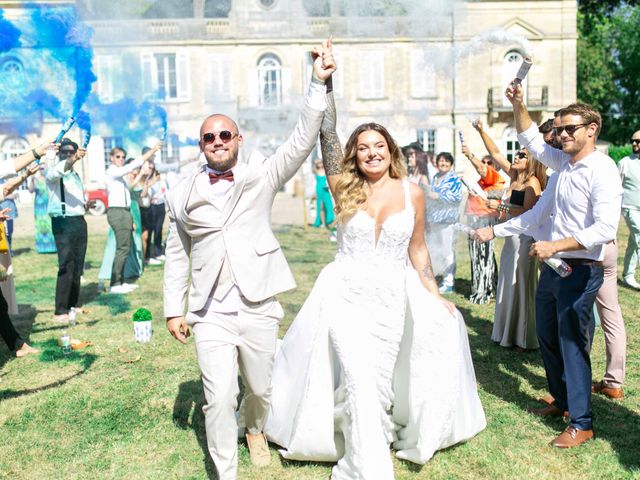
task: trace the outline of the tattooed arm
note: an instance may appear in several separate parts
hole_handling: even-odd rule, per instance
[[[327,90],[327,109],[326,109],[320,131],[320,140],[321,150],[324,168],[328,183],[332,193],[335,195],[334,188],[341,172],[343,159],[343,151],[336,131],[337,115],[332,86],[332,78],[330,77],[326,82]]]
[[[455,315],[456,308],[454,304],[443,298],[440,294],[436,280],[433,271],[430,255],[425,242],[424,235],[424,229],[425,207],[424,195],[420,187],[414,184],[410,184],[411,192],[411,198],[415,213],[414,229],[410,241],[408,249],[409,257],[413,266],[418,272],[420,280],[424,287],[443,303],[450,312]]]

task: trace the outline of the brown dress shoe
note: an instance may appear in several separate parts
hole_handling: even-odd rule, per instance
[[[605,384],[603,380],[592,385],[592,392],[602,394],[611,399],[623,399],[623,391],[621,387],[615,388],[617,387],[610,387]]]
[[[266,437],[263,433],[252,435],[248,433],[246,435],[248,450],[249,448],[250,459],[252,464],[257,467],[264,467],[270,464],[270,454]]]
[[[571,448],[579,446],[588,441],[595,438],[594,430],[580,430],[572,426],[568,426],[564,431],[564,432],[550,442],[550,445],[559,448]]]
[[[553,405],[547,405],[546,407],[540,408],[530,408],[526,411],[537,416],[545,417],[549,416],[554,417],[568,417],[568,411],[561,412],[560,409]]]

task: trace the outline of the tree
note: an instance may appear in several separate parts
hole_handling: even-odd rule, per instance
[[[640,39],[637,34],[640,26],[640,9],[636,0],[626,2],[617,0],[607,1],[586,0],[579,2],[578,27],[579,37],[577,45],[578,99],[595,107],[603,116],[602,138],[617,144],[625,144],[632,131],[640,129],[640,111],[638,97],[640,93]]]

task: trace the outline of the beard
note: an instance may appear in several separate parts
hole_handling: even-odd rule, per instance
[[[210,168],[220,172],[224,172],[234,167],[237,163],[237,153],[233,156],[232,156],[225,160],[215,160],[208,158],[205,154],[205,157]]]

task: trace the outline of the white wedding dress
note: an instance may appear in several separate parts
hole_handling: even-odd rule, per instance
[[[376,223],[365,211],[358,211],[338,232],[338,251],[335,260],[322,270],[309,296],[284,338],[275,358],[270,416],[265,431],[269,439],[284,448],[279,452],[287,459],[338,462],[331,473],[334,480],[381,480],[394,478],[389,446],[392,442],[398,458],[424,464],[437,450],[471,438],[487,425],[479,398],[464,321],[459,312],[455,317],[421,284],[417,271],[408,264],[408,246],[414,224],[414,212],[410,199],[408,182],[404,181],[405,209],[386,218],[376,242]]]

